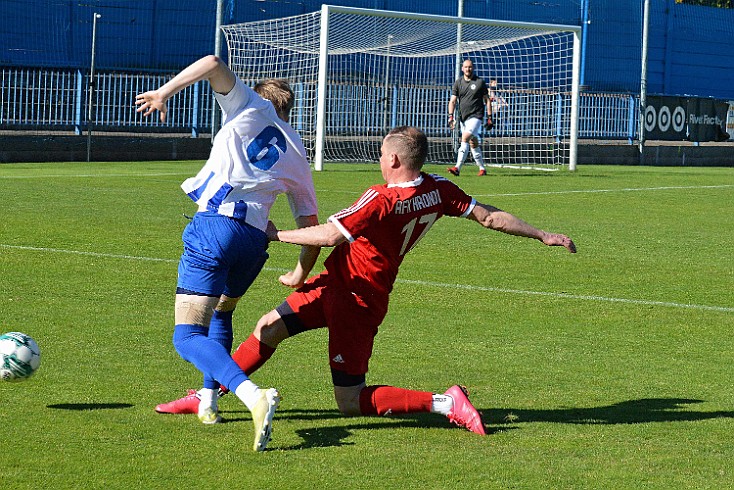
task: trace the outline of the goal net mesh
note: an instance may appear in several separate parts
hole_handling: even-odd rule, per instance
[[[458,131],[448,129],[448,104],[460,64],[467,58],[473,61],[476,74],[490,84],[494,110],[494,128],[483,135],[481,142],[486,165],[551,165],[568,163],[569,154],[573,49],[573,32],[518,26],[462,18],[454,21],[392,17],[385,11],[378,16],[359,13],[330,12],[328,22],[323,153],[323,161],[377,161],[382,137],[394,126],[413,125],[425,130],[430,142],[429,162],[454,163],[459,140]],[[247,83],[252,84],[264,78],[284,78],[289,80],[296,95],[296,103],[291,116],[291,124],[300,134],[312,159],[316,150],[318,89],[322,11],[292,17],[222,26],[228,45],[229,66]]]

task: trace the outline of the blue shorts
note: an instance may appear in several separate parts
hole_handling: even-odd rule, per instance
[[[265,233],[241,220],[235,219],[212,212],[198,212],[185,228],[182,237],[184,248],[179,264],[177,286],[192,293],[210,296],[218,296],[222,294],[235,298],[242,296],[254,281],[267,260],[268,239]]]

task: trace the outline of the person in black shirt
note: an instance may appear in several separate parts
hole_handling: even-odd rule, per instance
[[[487,175],[479,142],[486,107],[487,120],[484,126],[488,132],[492,127],[492,108],[487,85],[483,79],[475,75],[473,61],[466,59],[462,65],[462,76],[455,81],[448,107],[449,119],[449,128],[454,129],[456,123],[454,114],[458,100],[459,107],[459,116],[461,132],[461,144],[458,152],[456,165],[447,169],[450,173],[456,176],[460,175],[460,170],[470,151],[476,163],[479,167],[479,176]]]

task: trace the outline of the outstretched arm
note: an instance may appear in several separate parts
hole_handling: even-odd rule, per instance
[[[568,236],[561,234],[547,232],[536,228],[511,214],[489,205],[477,203],[468,218],[476,221],[484,227],[502,232],[507,234],[536,239],[549,246],[562,246],[572,253],[576,253],[576,247],[574,243]]]
[[[320,252],[320,246],[303,245],[295,269],[279,277],[279,281],[284,285],[294,288],[298,288],[302,286],[306,280],[316,261]],[[310,216],[303,216],[296,218],[296,224],[299,229],[318,225],[318,219],[315,214]]]
[[[269,222],[267,232],[270,241],[278,241],[306,246],[323,247],[330,247],[338,245],[347,240],[338,228],[333,223],[329,222],[320,225],[292,230],[278,230],[272,222]]]
[[[236,76],[221,59],[213,55],[209,55],[202,58],[188,66],[172,79],[158,89],[136,95],[137,112],[143,112],[143,116],[147,117],[156,110],[160,112],[160,121],[165,122],[167,110],[166,103],[171,97],[185,88],[199,81],[207,79],[215,92],[226,95],[233,88],[236,81]]]

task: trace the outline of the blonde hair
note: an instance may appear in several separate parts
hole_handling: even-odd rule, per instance
[[[287,80],[281,79],[268,79],[258,82],[253,88],[255,92],[265,99],[269,100],[273,105],[280,118],[287,122],[289,119],[290,112],[294,104],[294,94]]]

